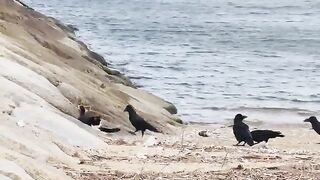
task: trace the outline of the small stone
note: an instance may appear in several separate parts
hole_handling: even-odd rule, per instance
[[[106,86],[103,82],[100,86],[100,88],[104,88],[102,89],[106,88]]]
[[[22,127],[26,126],[25,125],[25,122],[22,120],[20,120],[16,122],[17,126]]]
[[[199,134],[199,136],[205,137],[209,137],[209,134],[208,136],[207,131],[201,131],[197,134]]]
[[[239,170],[241,170],[245,168],[240,164],[234,169]]]

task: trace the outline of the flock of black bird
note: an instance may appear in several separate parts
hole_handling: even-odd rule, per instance
[[[248,125],[243,122],[243,120],[248,117],[246,116],[241,114],[237,114],[234,119],[233,132],[238,142],[235,146],[241,145],[239,144],[243,141],[242,147],[246,144],[250,145],[248,146],[254,146],[252,145],[257,144],[264,141],[267,143],[269,139],[279,137],[284,137],[284,136],[280,131],[264,130],[255,130],[250,132],[249,127]],[[304,120],[304,122],[309,122],[312,124],[312,128],[320,135],[320,123],[315,116],[311,116],[310,118]]]
[[[270,138],[283,137],[285,136],[280,132],[279,131],[265,130],[255,130],[250,132],[249,127],[249,126],[242,121],[246,118],[248,117],[241,114],[237,114],[234,119],[233,132],[238,142],[236,145],[237,147],[241,142],[245,142],[241,145],[249,144],[247,145],[252,146],[255,144],[257,144],[264,141],[267,143]]]
[[[141,131],[143,138],[145,130],[148,130],[159,133],[160,131],[156,129],[156,128],[146,121],[140,116],[138,115],[132,105],[127,105],[125,109],[124,108],[124,112],[128,112],[129,116],[129,120],[131,123],[135,128],[136,129],[134,133],[138,131]],[[85,107],[81,105],[79,107],[80,114],[78,118],[78,120],[79,120],[83,123],[90,126],[100,125],[101,120],[101,117],[90,111],[86,111]],[[100,126],[99,129],[99,130],[109,133],[121,131],[120,130],[119,128],[107,128]]]
[[[248,117],[241,114],[237,114],[234,119],[233,132],[238,143],[234,146],[239,146],[243,141],[242,147],[246,144],[252,146],[259,143],[264,141],[266,143],[272,138],[281,137],[285,137],[282,133],[278,131],[266,130],[258,130],[250,131],[249,126],[242,121]],[[143,137],[146,130],[160,133],[160,131],[146,121],[140,116],[137,113],[132,105],[127,105],[123,112],[128,112],[129,116],[129,120],[135,128],[135,132],[140,131]],[[96,115],[90,111],[86,111],[85,106],[79,106],[80,112],[78,119],[83,123],[90,126],[99,125],[101,121],[101,117]],[[314,115],[309,118],[304,120],[304,122],[310,122],[314,130],[320,135],[320,123]],[[110,133],[113,132],[117,132],[121,130],[118,128],[111,128],[111,129],[99,126],[99,130]],[[202,135],[203,133],[198,134],[207,137],[207,136]]]

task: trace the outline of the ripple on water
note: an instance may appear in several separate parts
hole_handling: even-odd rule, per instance
[[[182,0],[163,1],[159,0],[149,1],[145,0],[129,1],[124,0],[112,1],[103,1],[69,0],[62,3],[58,0],[48,0],[44,1],[28,0],[29,4],[34,8],[47,14],[58,18],[67,23],[76,25],[80,30],[77,34],[93,48],[105,56],[111,62],[113,67],[121,70],[143,88],[172,102],[178,107],[181,116],[186,120],[209,122],[219,122],[232,119],[235,113],[241,112],[248,113],[249,118],[273,122],[301,122],[301,116],[312,114],[316,115],[320,107],[320,86],[319,77],[320,57],[319,44],[320,40],[319,11],[320,3],[316,0],[309,0],[293,1],[289,0],[249,1],[236,0],[229,2],[221,0],[215,1],[206,0],[202,1]]]

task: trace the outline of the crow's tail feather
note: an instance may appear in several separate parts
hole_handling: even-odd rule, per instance
[[[286,137],[279,131],[273,131],[273,136],[276,137]]]
[[[158,129],[151,125],[152,124],[147,123],[147,129],[154,132],[161,133]]]

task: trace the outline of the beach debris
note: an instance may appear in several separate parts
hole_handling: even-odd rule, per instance
[[[208,132],[204,130],[202,131],[201,131],[197,134],[199,134],[199,136],[205,137],[209,137]]]
[[[114,144],[117,145],[126,145],[129,143],[127,142],[123,139],[117,139],[119,140],[114,140]]]
[[[269,167],[268,167],[265,169],[272,170],[279,170],[279,167],[273,166]]]
[[[16,123],[16,125],[20,127],[24,127],[26,125],[24,121],[22,120],[18,120]]]
[[[147,156],[144,154],[140,153],[135,156],[139,159],[147,159]]]
[[[244,169],[243,165],[239,164],[236,168],[233,169],[237,170],[241,170]]]
[[[206,146],[202,148],[201,151],[206,152],[212,152],[217,148],[214,146]]]

